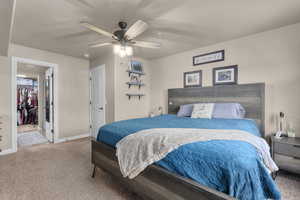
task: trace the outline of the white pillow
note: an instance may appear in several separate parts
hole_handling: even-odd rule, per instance
[[[192,113],[191,118],[206,118],[211,119],[212,117],[213,112],[214,108],[214,103],[202,103],[198,104],[194,104],[193,108],[193,112]]]

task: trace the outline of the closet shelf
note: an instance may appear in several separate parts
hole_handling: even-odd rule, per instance
[[[138,86],[139,88],[139,90],[142,86],[146,86],[145,85],[144,83],[134,82],[128,82],[126,83],[130,89],[131,86]]]
[[[129,76],[132,74],[137,74],[141,76],[146,74],[143,72],[131,70],[127,70],[126,72],[128,72]]]
[[[144,94],[134,94],[126,93],[126,94],[128,97],[130,101],[131,97],[138,97],[140,101],[141,96],[142,97],[146,95]]]

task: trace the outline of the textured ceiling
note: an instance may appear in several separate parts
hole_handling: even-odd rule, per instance
[[[150,28],[142,35],[136,39],[142,40],[160,42],[163,46],[159,50],[136,48],[134,50],[135,55],[147,58],[156,58],[236,38],[300,22],[300,0],[294,0],[175,0],[56,0],[18,0],[16,8],[15,24],[13,32],[13,42],[27,46],[55,52],[67,55],[82,57],[84,53],[89,53],[92,59],[107,51],[112,51],[111,47],[105,47],[94,49],[89,49],[87,45],[96,41],[107,41],[105,37],[96,34],[80,26],[79,22],[83,20],[88,21],[110,31],[116,30],[118,21],[123,20],[131,24],[139,19],[143,20],[149,24]]]

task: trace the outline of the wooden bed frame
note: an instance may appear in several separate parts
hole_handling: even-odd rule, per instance
[[[202,185],[190,179],[182,177],[176,174],[170,172],[156,165],[151,165],[138,176],[133,179],[123,178],[118,165],[115,149],[99,141],[93,140],[92,143],[92,163],[95,165],[92,177],[95,176],[96,167],[99,167],[111,174],[121,183],[130,190],[136,193],[141,197],[145,199],[162,200],[182,200],[186,199],[193,200],[228,200],[233,198],[225,194]],[[177,112],[180,105],[184,104],[202,102],[237,102],[244,106],[247,112],[246,117],[251,118],[256,120],[260,128],[261,132],[264,137],[264,107],[265,85],[264,83],[258,83],[254,84],[232,85],[215,86],[213,87],[170,89],[168,91],[168,113],[173,114]]]

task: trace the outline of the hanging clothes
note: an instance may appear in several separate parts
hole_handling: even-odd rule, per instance
[[[32,80],[32,84],[30,85],[23,85],[21,84],[17,85],[17,117],[18,115],[17,121],[17,125],[32,124],[38,124],[38,102],[37,85],[33,82],[37,80]],[[23,83],[21,79],[20,81],[18,77],[18,83]],[[28,80],[24,81],[23,82],[28,82]]]

